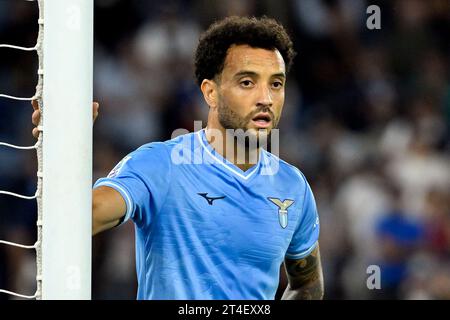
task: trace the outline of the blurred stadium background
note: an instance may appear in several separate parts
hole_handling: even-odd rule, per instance
[[[95,0],[95,99],[101,103],[100,116],[94,128],[94,179],[105,176],[124,155],[148,141],[169,139],[173,130],[179,128],[193,129],[193,120],[206,120],[207,109],[194,82],[192,60],[199,33],[214,20],[229,15],[267,15],[281,21],[292,33],[299,54],[288,82],[288,92],[281,128],[281,157],[301,168],[310,181],[318,204],[321,220],[321,247],[325,278],[327,299],[450,299],[450,80],[450,0],[432,0],[356,1],[352,0],[232,0],[222,1],[200,0]],[[94,238],[93,259],[93,299],[134,299],[136,291],[133,226],[128,224]],[[33,47],[37,36],[37,8],[35,3],[16,0],[0,0],[0,42]],[[22,96],[33,96],[36,84],[37,58],[35,54],[6,49],[0,49],[0,92]],[[0,195],[0,239],[32,244],[36,238],[36,203]],[[35,290],[35,253],[0,245],[0,287],[32,295]],[[35,191],[36,156],[32,151],[21,152],[2,148],[0,152],[0,188],[30,195]],[[33,145],[30,103],[0,99],[0,140],[22,145]],[[382,30],[368,30],[366,8],[372,4],[380,5],[382,15]],[[368,290],[366,269],[369,265],[377,265],[381,267],[382,290]],[[286,283],[282,277],[280,291]]]

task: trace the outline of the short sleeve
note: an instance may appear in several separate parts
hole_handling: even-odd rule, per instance
[[[286,258],[294,260],[301,259],[309,255],[317,246],[319,237],[320,229],[319,218],[316,204],[313,193],[308,183],[305,178],[305,189],[303,205],[298,224],[286,254]]]
[[[168,153],[165,146],[162,144],[151,144],[143,146],[125,157],[117,164],[107,177],[99,179],[94,185],[94,189],[103,186],[111,187],[121,194],[126,203],[127,210],[122,223],[131,219],[139,228],[150,224],[155,213],[158,211],[165,199],[169,185],[170,169],[170,162],[168,158]]]

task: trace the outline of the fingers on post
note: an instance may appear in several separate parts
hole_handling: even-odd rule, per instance
[[[38,110],[39,108],[38,101],[36,100],[32,100],[31,103],[34,110]]]
[[[99,103],[97,102],[93,102],[93,120],[95,121],[98,116],[99,110]]]
[[[34,111],[32,114],[32,121],[33,125],[38,126],[40,121],[40,114],[39,105],[37,100],[32,100],[31,103]],[[36,138],[38,138],[40,133],[38,128],[36,126],[32,131],[32,135]]]
[[[40,120],[40,112],[39,110],[35,110],[32,115],[32,121],[33,125],[38,125]]]
[[[39,132],[38,128],[33,128],[32,133],[32,134],[35,138],[39,138]]]

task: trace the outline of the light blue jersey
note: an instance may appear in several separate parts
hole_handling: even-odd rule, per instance
[[[255,300],[274,299],[278,287],[280,266],[284,258],[299,259],[308,256],[317,245],[319,234],[319,220],[312,192],[303,174],[297,169],[262,149],[258,164],[247,171],[243,171],[214,151],[207,141],[204,130],[165,142],[151,143],[141,147],[123,159],[108,176],[97,181],[94,187],[107,186],[119,191],[126,202],[127,210],[124,221],[131,219],[136,225],[136,262],[138,282],[138,299],[216,299]]]

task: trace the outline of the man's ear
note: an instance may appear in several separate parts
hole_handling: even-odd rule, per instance
[[[204,79],[200,87],[206,102],[210,108],[214,109],[217,107],[218,95],[218,86],[216,82],[212,80]]]

